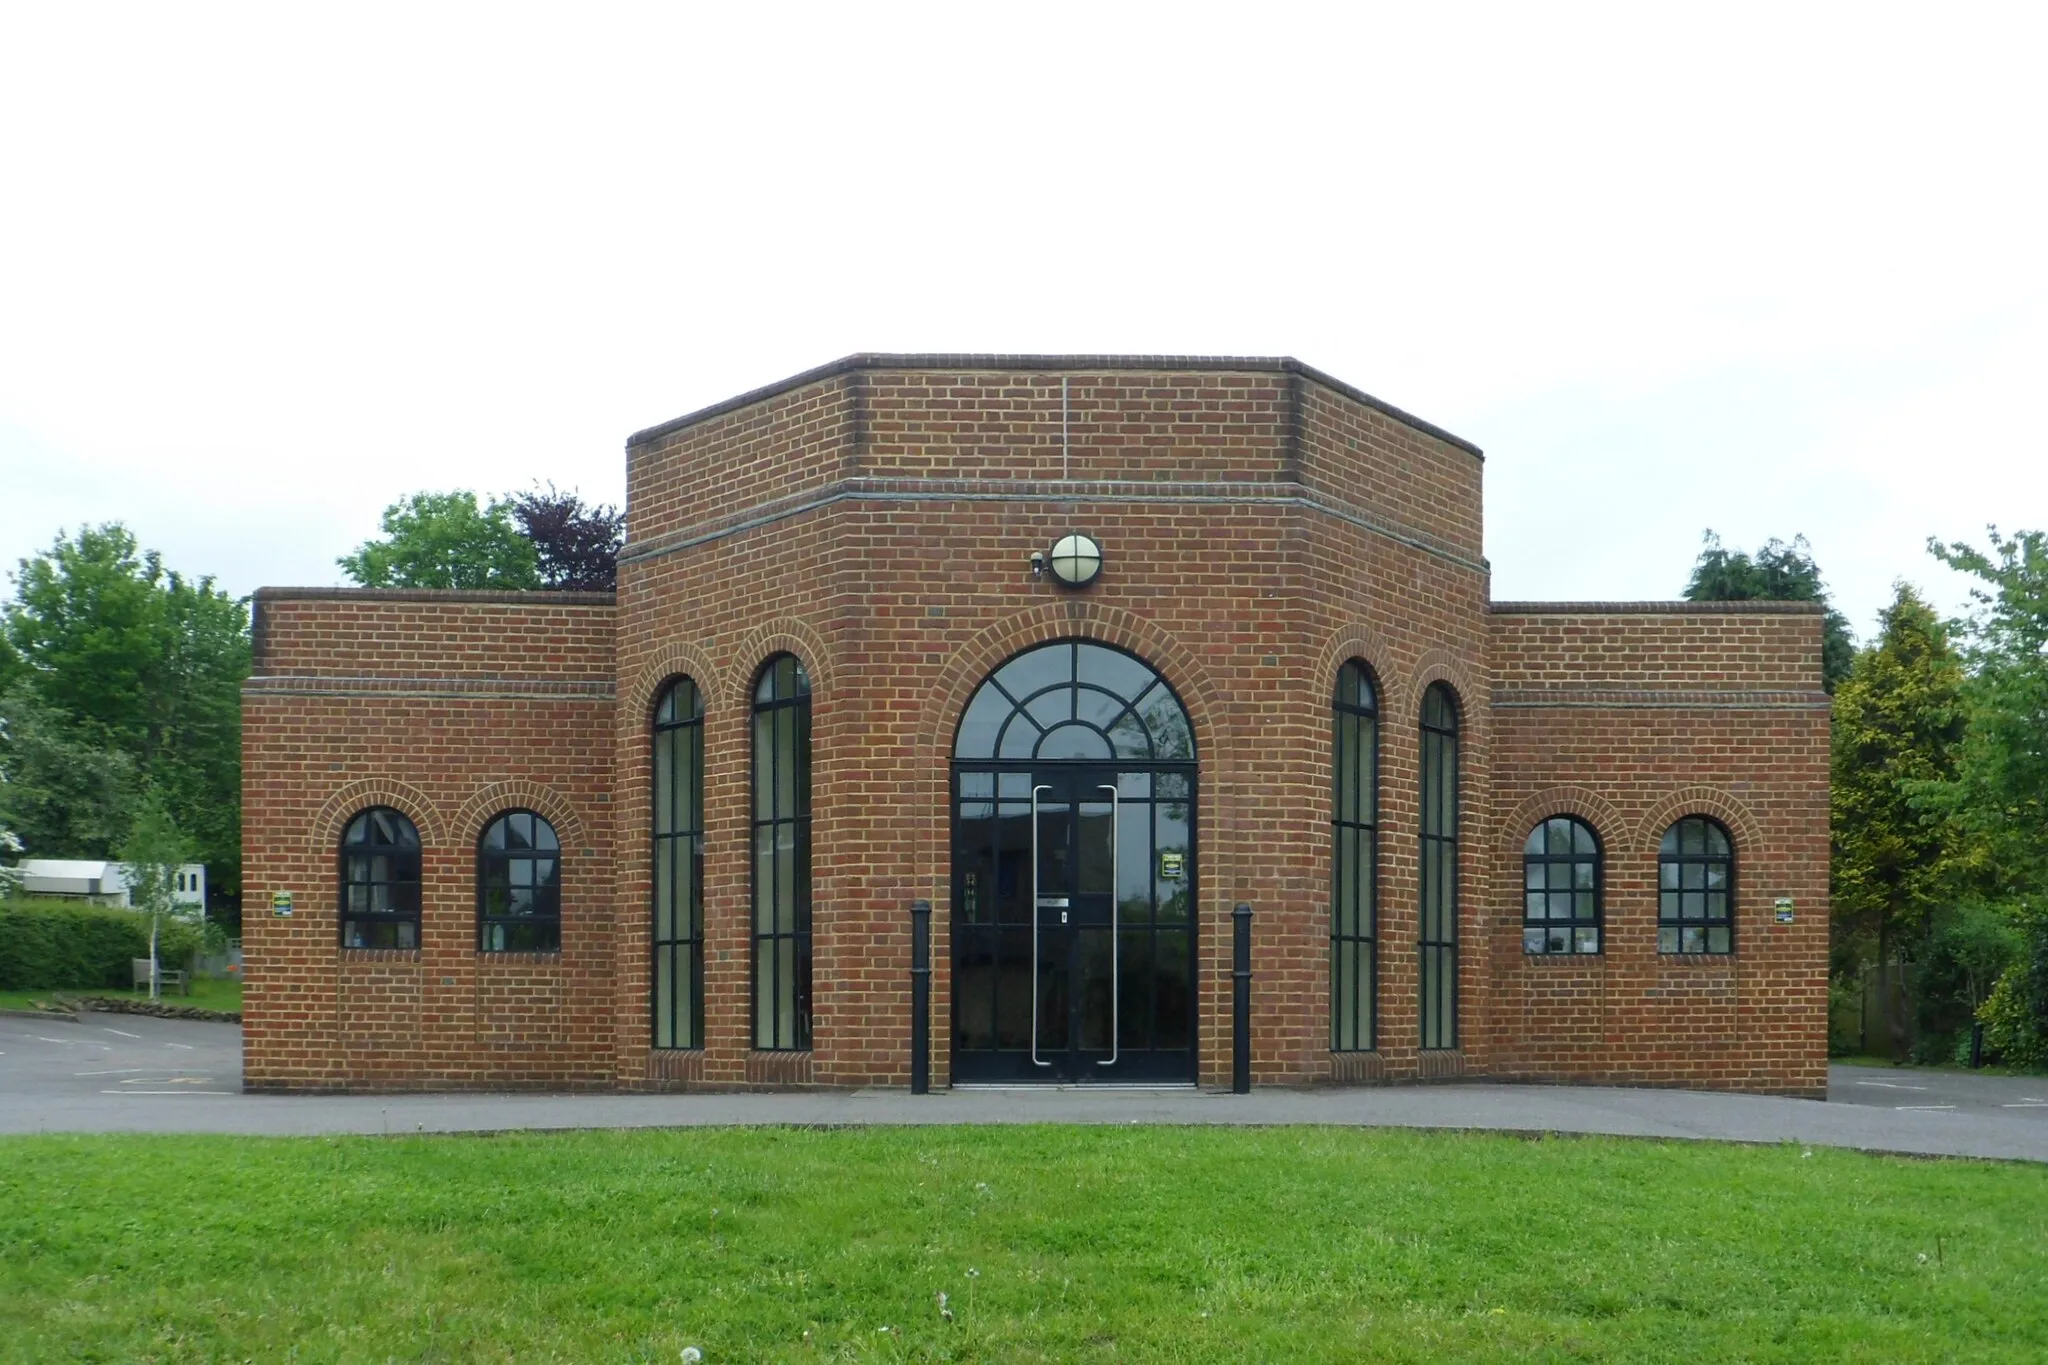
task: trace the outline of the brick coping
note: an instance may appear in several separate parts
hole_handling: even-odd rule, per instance
[[[1475,444],[1292,357],[1073,354],[1053,355],[947,353],[855,353],[633,433],[626,442],[628,449],[660,440],[706,420],[742,409],[791,390],[845,374],[872,370],[1065,371],[1069,370],[1255,373],[1295,374],[1484,460],[1483,450]]]

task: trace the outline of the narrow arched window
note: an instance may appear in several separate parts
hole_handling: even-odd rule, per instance
[[[360,811],[346,827],[339,850],[339,930],[342,947],[416,950],[419,945],[421,890],[421,845],[416,827],[407,816],[386,806]]]
[[[772,659],[762,670],[755,688],[752,722],[754,986],[754,1046],[764,1050],[808,1049],[811,1044],[812,958],[811,948],[810,749],[811,736],[810,687],[805,668],[795,657],[785,654]]]
[[[1376,695],[1364,665],[1350,660],[1339,670],[1333,708],[1333,848],[1331,931],[1332,1049],[1338,1051],[1372,1050],[1376,1045],[1377,813],[1378,743]]]
[[[702,931],[703,842],[703,711],[700,693],[693,680],[684,676],[671,683],[662,694],[654,712],[652,782],[653,893],[652,980],[653,1046],[660,1049],[702,1047],[703,936]]]
[[[1529,954],[1596,954],[1601,951],[1604,874],[1601,850],[1595,831],[1583,821],[1567,816],[1554,816],[1538,824],[1525,843],[1524,949]]]
[[[1447,685],[1438,682],[1427,689],[1422,706],[1420,796],[1420,1000],[1421,1046],[1426,1049],[1457,1048],[1459,749],[1459,727],[1456,700]]]
[[[561,851],[556,832],[548,820],[530,811],[517,810],[502,813],[486,826],[478,843],[477,887],[478,907],[478,950],[485,952],[556,952],[560,950]]]
[[[1659,853],[1659,951],[1665,953],[1698,954],[1725,954],[1733,951],[1733,903],[1735,872],[1731,841],[1725,827],[1708,817],[1688,816],[1674,823],[1663,835]]]

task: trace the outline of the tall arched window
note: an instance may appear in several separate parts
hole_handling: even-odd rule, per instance
[[[421,844],[415,825],[404,814],[385,806],[360,811],[347,825],[339,850],[339,929],[341,946],[351,948],[418,949],[421,891]]]
[[[1603,860],[1597,835],[1587,823],[1568,816],[1552,816],[1537,825],[1524,844],[1525,886],[1524,948],[1530,954],[1598,954],[1601,950],[1602,928]]]
[[[810,1048],[812,1007],[810,795],[810,686],[804,667],[795,657],[785,654],[772,659],[760,673],[754,695],[752,725],[754,969],[754,1046],[764,1050],[798,1050]]]
[[[555,830],[547,820],[531,811],[508,811],[498,816],[485,829],[478,843],[478,950],[486,952],[558,952],[560,947],[561,850]]]
[[[1451,1049],[1457,1047],[1459,740],[1457,704],[1449,688],[1441,682],[1427,688],[1422,706],[1420,797],[1420,990],[1421,1046],[1426,1049]]]
[[[653,885],[652,984],[653,1046],[657,1048],[694,1048],[702,1046],[703,711],[700,693],[693,680],[685,676],[672,682],[663,692],[654,712],[652,790],[653,812]]]
[[[1375,690],[1363,664],[1350,660],[1339,670],[1333,707],[1333,868],[1331,930],[1332,1049],[1339,1051],[1370,1050],[1376,1046],[1377,811],[1378,737]]]
[[[1724,954],[1732,952],[1734,868],[1731,840],[1724,826],[1704,816],[1691,816],[1678,820],[1663,834],[1659,855],[1659,952]]]

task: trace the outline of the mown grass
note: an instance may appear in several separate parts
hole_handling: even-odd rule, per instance
[[[708,1365],[744,1361],[1328,1360],[2039,1361],[2048,1357],[2048,1168],[1879,1158],[1838,1151],[1350,1130],[1041,1127],[1004,1129],[696,1130],[378,1139],[41,1137],[0,1140],[0,1361],[364,1360],[674,1361],[695,1345]]]
[[[237,979],[199,977],[192,979],[190,995],[173,990],[164,991],[160,998],[167,1004],[190,1005],[213,1010],[238,1011],[242,1009],[243,983]],[[42,1004],[89,995],[141,1000],[150,998],[147,990],[40,990],[0,990],[0,1009],[35,1009]]]

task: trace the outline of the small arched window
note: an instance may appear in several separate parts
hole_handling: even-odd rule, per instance
[[[1333,829],[1331,938],[1332,1050],[1363,1051],[1376,1047],[1377,791],[1379,747],[1375,688],[1362,663],[1350,660],[1339,670],[1333,706]]]
[[[767,662],[757,679],[752,715],[754,974],[754,1047],[763,1050],[802,1050],[811,1047],[812,985],[810,790],[811,734],[810,683],[801,661],[786,653]]]
[[[1459,722],[1456,698],[1446,684],[1438,682],[1424,692],[1421,723],[1420,858],[1421,1046],[1426,1049],[1457,1048],[1459,825],[1460,805]]]
[[[1734,875],[1733,847],[1725,827],[1705,816],[1688,816],[1677,821],[1664,833],[1659,850],[1659,952],[1690,954],[1724,954],[1732,952]]]
[[[477,878],[480,951],[488,952],[558,952],[560,947],[561,848],[550,822],[531,811],[507,811],[488,824],[479,842]]]
[[[402,812],[386,807],[375,807],[359,812],[346,827],[339,850],[339,929],[341,946],[351,948],[414,950],[419,946],[421,887],[421,845],[416,826]]]
[[[1524,948],[1530,954],[1596,954],[1601,951],[1604,871],[1600,845],[1594,830],[1580,819],[1556,815],[1539,823],[1526,840],[1524,853],[1525,885]]]
[[[702,1047],[703,715],[701,695],[693,680],[685,676],[668,685],[655,709],[653,728],[653,1046],[665,1049]]]

